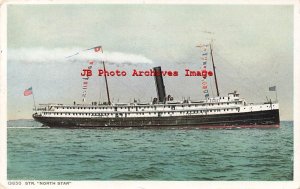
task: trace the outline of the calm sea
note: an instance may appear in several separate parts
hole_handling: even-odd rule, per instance
[[[281,129],[251,129],[215,130],[153,129],[149,130],[135,129],[56,129],[44,128],[32,120],[8,121],[8,166],[7,171],[9,180],[15,179],[20,180],[136,180],[230,180],[255,181],[293,180],[293,122],[281,122]]]

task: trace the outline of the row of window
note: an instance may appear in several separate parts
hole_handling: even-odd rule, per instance
[[[95,116],[105,116],[112,115],[123,116],[123,113],[62,113],[44,112],[43,115],[78,115]],[[186,111],[181,111],[178,113],[183,114],[199,113],[214,112],[221,112],[220,108],[215,110],[204,110]],[[160,113],[154,112],[150,112],[146,113],[143,112],[139,113],[133,113],[136,115],[146,115],[144,114],[153,115],[151,114],[155,115],[158,114],[162,115],[167,114],[173,114],[176,112],[158,112]],[[223,109],[223,111],[228,111],[231,109]],[[129,114],[131,113],[124,113],[125,115]],[[238,108],[233,109],[238,111]]]
[[[211,103],[195,105],[188,105],[188,107],[192,107],[205,106],[210,106],[221,105],[228,104],[226,105],[233,104],[240,104],[243,102],[239,101],[238,102],[234,102],[218,103]],[[97,110],[95,109],[113,109],[112,107],[61,107],[56,107],[56,109],[89,109],[89,110],[93,109]],[[156,106],[147,106],[143,107],[114,107],[114,109],[117,109],[117,108],[122,109],[154,109],[152,108],[156,109]],[[162,106],[165,108],[173,108],[177,106],[175,106]],[[183,108],[186,105],[182,105]]]

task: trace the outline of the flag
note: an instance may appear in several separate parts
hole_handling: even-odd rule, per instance
[[[32,94],[32,87],[29,88],[24,91],[24,96],[28,96]]]
[[[96,52],[100,52],[99,51],[103,52],[102,47],[103,46],[96,46],[98,47],[94,47],[94,51]]]
[[[83,51],[94,50],[96,52],[102,51],[100,52],[104,53],[103,52],[102,46],[97,46],[95,47],[94,47],[86,49],[80,51],[75,53],[75,54],[65,57],[65,58],[69,58],[75,56],[79,54]],[[90,64],[92,64],[91,62]]]
[[[269,91],[276,91],[276,86],[271,86],[273,87],[269,87]]]

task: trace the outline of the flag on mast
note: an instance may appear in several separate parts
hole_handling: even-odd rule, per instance
[[[33,91],[32,92],[32,87],[29,88],[24,91],[24,96],[27,96],[32,95]]]
[[[86,49],[79,51],[72,55],[65,57],[68,58],[69,58],[77,55],[84,51],[87,51],[94,50],[94,52],[99,52],[103,53],[103,50],[101,45],[100,45],[98,46],[97,46]],[[88,87],[88,83],[87,81],[89,80],[89,76],[82,78],[83,79],[83,83],[82,87],[83,91],[82,98],[83,96],[83,102],[85,102],[85,99]],[[94,64],[94,61],[89,61],[89,64],[88,69],[91,70]]]
[[[79,55],[81,52],[90,50],[94,50],[95,52],[99,52],[99,50],[102,54],[103,52],[102,46],[97,46],[95,47],[94,47],[86,49],[79,51],[74,54],[70,55],[64,58],[70,58],[74,56]]]

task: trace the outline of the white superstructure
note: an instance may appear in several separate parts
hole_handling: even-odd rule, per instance
[[[240,98],[238,93],[234,92],[225,97],[217,97],[209,98],[205,100],[196,102],[186,100],[184,101],[168,101],[164,104],[143,103],[113,103],[110,105],[98,104],[100,105],[82,104],[71,105],[55,104],[41,104],[36,113],[40,116],[45,117],[68,117],[73,118],[77,117],[84,118],[98,117],[103,118],[117,118],[150,117],[170,117],[174,116],[197,115],[236,114],[240,113],[262,111],[279,109],[279,104],[270,102],[258,104],[248,104],[245,100]]]

